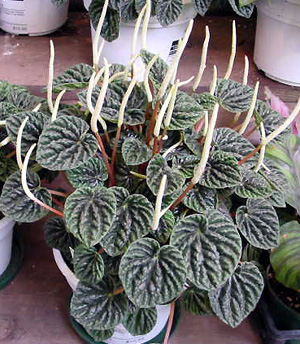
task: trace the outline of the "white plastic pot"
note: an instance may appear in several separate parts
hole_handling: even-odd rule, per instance
[[[259,69],[263,70],[267,76],[273,79],[286,84],[296,86],[300,86],[300,0],[261,0],[256,3],[258,16],[257,21],[254,56],[254,61]]]
[[[12,246],[13,228],[15,224],[15,222],[5,217],[5,218],[1,219],[0,222],[0,276],[1,276],[8,266],[11,259]]]
[[[66,22],[68,13],[69,1],[61,5],[55,5],[49,0],[0,0],[0,28],[5,31],[14,34],[27,34],[31,36],[45,35],[56,30]]]
[[[191,2],[186,0],[183,10],[177,21],[167,27],[162,27],[159,23],[156,17],[151,17],[148,28],[147,35],[147,50],[155,54],[157,54],[169,64],[176,53],[179,40],[182,38],[190,19],[194,18],[197,14]],[[106,42],[99,63],[101,65],[104,57],[106,57],[109,63],[117,63],[127,65],[131,57],[131,44],[135,23],[136,22],[128,23],[121,23],[120,26],[119,38],[112,42]],[[137,51],[141,50],[141,34],[138,37]],[[91,0],[84,0],[84,4],[87,10],[88,10]],[[95,30],[91,24],[92,39],[94,38]]]
[[[157,307],[157,320],[156,324],[152,330],[148,334],[140,336],[133,336],[127,331],[123,325],[119,324],[115,329],[113,336],[105,341],[105,343],[110,344],[139,344],[147,342],[156,337],[164,328],[168,320],[170,312],[170,305],[161,305]],[[74,292],[79,281],[74,274],[69,268],[65,262],[59,250],[53,249],[54,258],[57,265],[59,269],[65,277],[68,283]]]

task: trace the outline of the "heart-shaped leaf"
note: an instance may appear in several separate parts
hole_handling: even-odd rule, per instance
[[[286,223],[280,227],[280,235],[279,246],[275,249],[271,251],[270,260],[272,266],[275,272],[276,279],[287,287],[299,291],[300,287],[300,271],[299,258],[300,236],[300,224],[296,221],[292,221],[287,223]]]
[[[256,247],[264,249],[269,249],[278,246],[279,238],[279,222],[277,214],[275,210],[271,204],[267,200],[261,199],[247,199],[246,206],[240,206],[237,210],[236,215],[236,219],[238,227],[242,234],[243,234],[250,244]]]
[[[143,335],[148,333],[152,330],[155,325],[157,321],[157,311],[156,307],[151,307],[153,308],[141,308],[136,311],[137,312],[127,314],[122,323],[127,330],[134,336],[136,336]]]
[[[27,223],[34,222],[44,217],[49,212],[47,210],[28,198],[23,189],[21,182],[21,172],[17,171],[8,177],[3,187],[0,202],[0,208],[3,214],[9,218],[13,219],[13,220]],[[51,207],[52,201],[51,196],[47,189],[40,187],[40,178],[36,173],[29,171],[27,173],[27,182],[29,189],[34,195],[38,199]]]
[[[245,262],[239,265],[231,277],[220,287],[209,292],[209,297],[211,306],[215,314],[223,321],[230,326],[235,327],[239,325],[249,314],[255,307],[261,296],[263,290],[264,284],[263,278],[258,268],[250,262]]]
[[[234,113],[238,113],[243,112],[248,110],[252,99],[253,93],[253,89],[246,85],[241,84],[232,80],[219,79],[217,83],[215,94],[221,106],[226,110]]]
[[[183,174],[185,178],[192,178],[194,174],[194,170],[200,161],[200,160],[197,156],[190,154],[189,155],[181,157],[177,155],[176,154],[172,160],[172,167],[178,170]]]
[[[157,18],[160,24],[165,27],[173,23],[180,15],[183,9],[183,5],[182,0],[158,0],[156,6],[156,12]]]
[[[136,138],[129,138],[124,141],[124,142],[122,146],[122,155],[124,160],[127,165],[137,165],[141,164],[150,160],[152,156],[152,151],[145,143],[140,140]]]
[[[43,99],[35,96],[33,95],[25,88],[14,85],[10,85],[9,88],[5,101],[9,102],[20,110],[33,110],[37,105],[43,101]]]
[[[161,247],[156,240],[148,238],[142,238],[131,244],[127,251],[122,258],[119,271],[119,275],[128,297],[138,306],[142,308],[146,308],[169,302],[181,293],[186,277],[186,268],[184,260],[179,250],[169,245]]]
[[[147,173],[147,184],[155,196],[157,194],[163,175],[167,175],[167,180],[164,195],[169,195],[175,192],[175,191],[183,186],[185,179],[183,175],[177,170],[169,167],[165,159],[161,155],[157,154],[151,159],[148,165],[146,175]]]
[[[120,12],[114,9],[109,6],[108,8],[102,28],[101,35],[106,41],[110,42],[118,38],[119,34],[120,16]],[[89,7],[89,13],[94,29],[96,30],[104,5],[105,0],[92,0],[92,1]]]
[[[178,91],[177,94],[174,108],[170,125],[167,130],[183,130],[189,128],[205,115],[204,114],[202,107],[190,96],[182,91]]]
[[[95,248],[88,248],[83,245],[80,245],[75,248],[73,260],[74,270],[76,277],[82,281],[91,284],[95,284],[99,283],[102,279],[104,275],[104,263],[102,258]]]
[[[197,102],[200,107],[201,105],[202,110],[204,110],[208,111],[213,110],[214,106],[217,101],[217,98],[209,93],[208,92],[204,92],[199,94],[197,93],[193,93],[192,98]],[[207,0],[203,0],[205,1]]]
[[[241,254],[241,240],[238,232],[232,221],[216,210],[207,211],[206,217],[200,214],[187,216],[178,222],[171,237],[171,245],[176,247],[182,254],[187,264],[188,278],[197,288],[208,290],[218,287],[230,276],[236,267]]]
[[[126,251],[130,244],[140,238],[148,234],[153,222],[153,216],[154,210],[152,205],[145,196],[137,194],[126,197],[122,204],[118,204],[117,208],[116,215],[107,234],[101,239],[101,246],[112,256],[116,256]]]
[[[187,289],[184,293],[182,297],[183,304],[186,311],[192,314],[199,315],[212,315],[213,313],[210,304],[207,291],[198,289],[194,287]]]
[[[93,157],[88,159],[85,163],[74,169],[68,170],[66,173],[68,180],[71,182],[72,186],[76,188],[84,186],[88,186],[93,187],[102,186],[104,181],[108,178],[108,175],[106,167],[102,159],[97,158]]]
[[[116,280],[109,276],[103,278],[101,282],[97,284],[88,284],[83,282],[79,282],[71,300],[70,313],[80,324],[90,329],[95,330],[99,329],[104,330],[112,329],[122,321],[126,313],[127,307],[127,299],[123,292],[115,295],[114,292],[119,287],[119,283],[116,284]]]
[[[59,116],[56,120],[45,127],[39,139],[37,154],[37,160],[40,165],[51,170],[66,170],[76,168],[85,162],[97,152],[97,145],[95,137],[89,133],[89,127],[86,122],[78,118],[71,116]]]
[[[202,136],[202,132],[198,133],[196,133],[194,128],[187,128],[183,133],[184,142],[186,145],[197,157],[201,157],[202,149],[202,145],[201,147],[200,143]]]
[[[264,198],[270,196],[274,191],[271,186],[267,179],[262,176],[260,172],[255,172],[247,167],[242,169],[242,178],[241,185],[236,186],[234,190],[236,194],[240,197],[245,198]]]
[[[50,247],[59,250],[63,252],[69,252],[70,247],[74,249],[78,242],[78,241],[72,234],[67,231],[65,224],[64,219],[57,217],[52,217],[44,226],[44,235],[46,244]]]
[[[217,194],[215,190],[214,189],[210,189],[199,185],[195,185],[193,188],[187,195],[184,199],[183,202],[185,206],[197,212],[203,213],[210,209],[214,209],[216,207],[217,203]]]
[[[63,90],[71,91],[84,88],[88,86],[89,81],[93,72],[93,68],[89,65],[84,63],[80,63],[70,68],[53,80],[53,92],[59,92]]]
[[[169,209],[164,215],[160,218],[158,228],[154,231],[151,232],[151,235],[158,241],[162,244],[168,243],[167,242],[172,232],[175,224],[175,218],[173,214]]]
[[[205,170],[199,182],[202,185],[211,188],[221,189],[235,186],[241,184],[241,174],[240,167],[238,166],[236,158],[230,154],[220,151],[214,151],[210,156],[207,163]]]
[[[99,243],[101,239],[109,230],[115,215],[116,209],[116,201],[113,192],[103,187],[96,187],[94,188],[86,187],[79,188],[67,198],[64,211],[66,222],[68,230],[84,244],[89,247],[93,246]]]
[[[198,13],[199,14],[203,17],[209,8],[212,1],[213,0],[193,0],[193,3],[194,7]]]
[[[32,112],[27,112],[17,113],[10,116],[6,121],[6,127],[8,134],[15,145],[16,145],[17,137],[19,129],[23,121],[24,121],[27,116],[28,120],[23,130],[21,148],[21,152],[25,155],[33,144],[38,143],[39,138],[45,126],[50,120],[49,116],[41,112],[34,112],[30,111]]]

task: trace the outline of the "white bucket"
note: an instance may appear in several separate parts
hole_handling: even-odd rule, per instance
[[[170,64],[177,50],[178,42],[183,36],[188,24],[189,20],[193,18],[197,15],[192,3],[189,1],[184,1],[188,4],[185,4],[182,12],[178,19],[172,24],[167,27],[162,27],[159,23],[156,17],[151,17],[148,28],[147,35],[147,50],[155,54],[157,54],[169,64]],[[109,63],[117,63],[127,65],[131,57],[131,45],[135,22],[130,23],[121,23],[120,26],[119,38],[112,42],[106,42],[99,62],[101,66],[104,57],[106,57]],[[141,48],[141,36],[139,33],[137,45],[137,53]],[[84,4],[87,10],[88,10],[91,0],[84,0]],[[92,39],[94,38],[95,30],[91,24]],[[137,64],[137,68],[142,66]]]
[[[56,30],[66,22],[68,13],[69,1],[59,6],[52,3],[51,0],[0,0],[0,28],[5,31],[14,34],[27,34],[31,36],[45,35]]]
[[[259,69],[263,70],[267,76],[273,79],[286,84],[300,87],[300,0],[261,0],[256,3],[258,15],[257,21],[254,56],[254,61]]]
[[[139,336],[132,336],[125,328],[121,323],[115,329],[113,336],[106,340],[105,343],[110,344],[140,344],[149,341],[154,338],[162,331],[166,324],[168,320],[170,312],[170,304],[166,305],[161,305],[157,306],[157,321],[155,326],[150,332],[145,335]],[[74,274],[69,268],[65,262],[59,250],[53,249],[54,258],[57,265],[59,269],[65,277],[68,283],[74,292],[79,281]]]
[[[6,269],[10,262],[11,258],[12,246],[13,228],[15,224],[15,222],[5,217],[0,221],[0,277],[2,274]]]

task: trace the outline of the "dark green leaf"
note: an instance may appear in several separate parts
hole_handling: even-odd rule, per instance
[[[260,298],[263,290],[264,284],[263,278],[260,272],[256,266],[249,262],[245,262],[239,265],[231,277],[221,286],[217,289],[211,290],[209,293],[210,304],[215,314],[223,321],[227,324],[233,327],[238,326],[249,314],[255,307]]]
[[[136,311],[137,312],[127,314],[122,323],[127,330],[134,336],[144,335],[148,333],[152,330],[156,323],[157,319],[157,312],[156,307],[152,307],[154,308],[146,308],[148,309],[141,308]]]
[[[121,261],[119,273],[122,283],[129,298],[138,306],[142,308],[146,308],[169,302],[180,294],[183,289],[186,276],[186,269],[184,260],[180,252],[175,248],[169,245],[161,247],[155,239],[144,238],[138,240],[130,246]]]
[[[186,196],[183,201],[184,205],[188,208],[201,213],[205,212],[210,209],[214,209],[216,207],[217,203],[217,197],[216,199],[217,194],[215,190],[211,189],[201,186],[199,184],[194,186],[192,190]]]
[[[167,64],[164,60],[159,57],[158,57],[156,61],[150,70],[149,77],[153,84],[159,87],[162,83],[164,79],[168,69],[168,65]],[[142,60],[145,65],[148,65],[151,60],[155,55],[146,50],[141,50],[140,52]]]
[[[138,14],[135,7],[135,0],[122,0],[120,1],[120,5],[121,17],[122,21],[126,22],[130,22],[135,20],[138,16]]]
[[[200,107],[201,105],[202,110],[204,110],[208,111],[213,110],[214,106],[217,101],[217,98],[209,93],[207,92],[205,92],[200,94],[196,93],[193,93],[192,98],[197,102]]]
[[[208,290],[215,288],[222,284],[232,273],[237,266],[241,253],[241,240],[238,232],[232,221],[216,210],[212,210],[207,212],[206,216],[198,214],[185,217],[175,226],[174,231],[171,237],[171,245],[176,247],[182,254],[186,262],[188,274],[188,278],[197,288]]]
[[[66,170],[75,168],[81,165],[96,153],[98,147],[94,136],[88,132],[89,128],[88,124],[84,121],[78,118],[71,116],[61,116],[44,128],[39,140],[37,155],[37,160],[40,165],[51,170]]]
[[[172,167],[178,170],[183,174],[185,178],[192,178],[194,174],[194,170],[200,161],[200,159],[196,156],[191,154],[181,157],[176,154],[173,159],[172,162]]]
[[[102,330],[96,330],[90,329],[86,327],[85,328],[86,332],[97,342],[101,342],[109,338],[113,335],[114,331],[114,329]]]
[[[190,288],[185,291],[182,297],[183,304],[186,311],[192,314],[199,315],[212,315],[213,313],[209,302],[208,295],[208,291],[198,289],[194,287]]]
[[[236,219],[238,227],[242,234],[243,234],[250,244],[256,247],[264,249],[269,249],[278,246],[279,236],[279,221],[275,210],[272,206],[267,200],[261,199],[248,199],[246,205],[247,206],[240,206],[237,210],[236,215]]]
[[[200,145],[200,141],[202,137],[202,130],[200,133],[196,133],[194,128],[189,128],[185,130],[184,130],[183,134],[184,140],[184,142],[186,145],[196,156],[201,157],[202,150],[202,146]]]
[[[0,102],[0,120],[6,120],[9,116],[14,114],[18,112],[19,111],[18,108],[11,104],[7,102]]]
[[[252,15],[254,7],[254,5],[253,4],[249,4],[244,6],[240,6],[239,4],[239,0],[228,0],[232,8],[238,15],[248,18]]]
[[[0,182],[4,183],[9,176],[13,173],[17,171],[18,171],[18,166],[16,162],[13,159],[9,158],[5,158],[5,154],[4,152],[0,150]]]
[[[136,138],[127,138],[124,142],[122,146],[122,155],[124,160],[127,165],[139,165],[150,160],[152,156],[152,151],[145,143],[140,140]]]
[[[151,232],[152,236],[161,243],[163,244],[167,243],[172,232],[175,224],[175,218],[173,214],[169,209],[160,219],[159,221],[159,225],[156,231]]]
[[[157,18],[160,24],[165,27],[171,24],[176,21],[176,20],[180,15],[183,9],[183,5],[182,0],[157,0],[156,8],[156,12]]]
[[[113,192],[103,187],[96,187],[94,188],[86,187],[79,188],[67,198],[64,211],[65,215],[66,223],[68,230],[83,243],[87,246],[90,247],[98,244],[101,239],[109,230],[116,211],[116,201]]]
[[[199,14],[203,17],[209,8],[211,4],[212,0],[193,0],[193,3],[194,7],[198,13]]]

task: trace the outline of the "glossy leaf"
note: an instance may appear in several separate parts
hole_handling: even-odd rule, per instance
[[[127,314],[122,323],[127,330],[134,336],[136,336],[143,335],[148,333],[152,330],[156,323],[157,319],[157,311],[156,307],[151,307],[153,308],[141,308],[136,311],[137,312]]]
[[[4,215],[16,221],[28,223],[37,221],[47,215],[48,211],[27,197],[23,189],[21,182],[21,174],[19,170],[8,177],[3,187],[0,199],[0,209]],[[52,202],[51,196],[47,189],[41,187],[39,177],[35,172],[27,171],[27,182],[29,189],[34,195],[37,198],[47,205],[51,206]]]
[[[176,20],[180,15],[183,9],[183,4],[182,0],[157,0],[156,8],[156,12],[157,18],[160,24],[165,27],[171,24],[176,21]]]
[[[39,139],[37,154],[37,160],[40,165],[51,170],[66,170],[75,168],[81,165],[96,153],[98,147],[94,136],[88,132],[89,128],[88,124],[84,121],[78,118],[71,116],[61,116],[46,127],[44,129]]]
[[[90,329],[86,327],[85,328],[85,329],[89,336],[91,336],[96,342],[100,342],[105,340],[111,337],[112,337],[113,333],[114,333],[114,329],[100,330],[96,330]]]
[[[202,110],[204,110],[208,111],[213,110],[214,106],[217,101],[217,98],[209,93],[208,92],[204,92],[199,94],[197,93],[193,93],[192,98],[197,102],[200,107],[201,105]],[[193,0],[196,1],[198,0]],[[207,0],[203,0],[205,1]]]
[[[101,239],[109,230],[116,211],[116,201],[113,192],[103,187],[96,187],[94,188],[86,187],[79,188],[67,198],[64,211],[67,228],[72,234],[88,247],[98,244]]]
[[[146,173],[147,175],[147,184],[155,196],[157,194],[163,175],[167,174],[167,180],[164,195],[169,195],[175,192],[175,191],[183,186],[185,179],[181,173],[177,170],[168,166],[167,162],[165,160],[161,155],[157,154],[150,161],[148,165]]]
[[[241,254],[241,240],[238,232],[232,221],[216,210],[212,210],[207,212],[206,216],[198,214],[185,217],[178,222],[171,237],[171,245],[177,248],[182,254],[187,265],[187,269],[188,273],[187,277],[197,288],[208,290],[219,287],[232,273],[236,267]]]
[[[152,151],[145,143],[140,140],[136,138],[129,138],[124,141],[124,142],[122,146],[122,155],[124,160],[127,165],[139,165],[150,160],[152,156]]]
[[[261,296],[263,290],[264,284],[263,278],[260,272],[256,266],[249,262],[245,262],[239,265],[231,277],[220,287],[209,292],[209,297],[211,306],[215,314],[224,322],[232,327],[236,327],[246,318],[255,307]]]
[[[183,202],[186,207],[200,213],[206,212],[207,210],[215,208],[217,204],[217,194],[215,190],[214,189],[210,189],[199,185],[195,185],[193,188],[187,195],[184,199]]]
[[[169,302],[181,293],[186,277],[186,268],[184,260],[179,250],[169,245],[161,247],[156,240],[147,238],[142,238],[132,244],[122,258],[119,271],[119,275],[128,297],[138,306],[142,308],[146,308]]]
[[[264,249],[269,249],[278,246],[279,236],[279,222],[277,214],[275,210],[272,206],[267,200],[261,199],[258,200],[254,199],[248,199],[246,205],[247,206],[240,206],[237,210],[236,215],[236,219],[238,227],[242,234],[243,234],[250,244],[256,247]]]
[[[85,163],[74,169],[68,170],[66,173],[68,179],[71,183],[73,187],[77,188],[85,186],[95,187],[102,186],[104,181],[108,179],[108,173],[105,165],[102,159],[97,158],[93,157],[89,159]]]
[[[197,156],[190,154],[186,156],[181,157],[176,154],[173,159],[172,162],[172,167],[178,170],[183,174],[185,178],[192,178],[194,174],[194,170],[200,161],[200,160]]]

